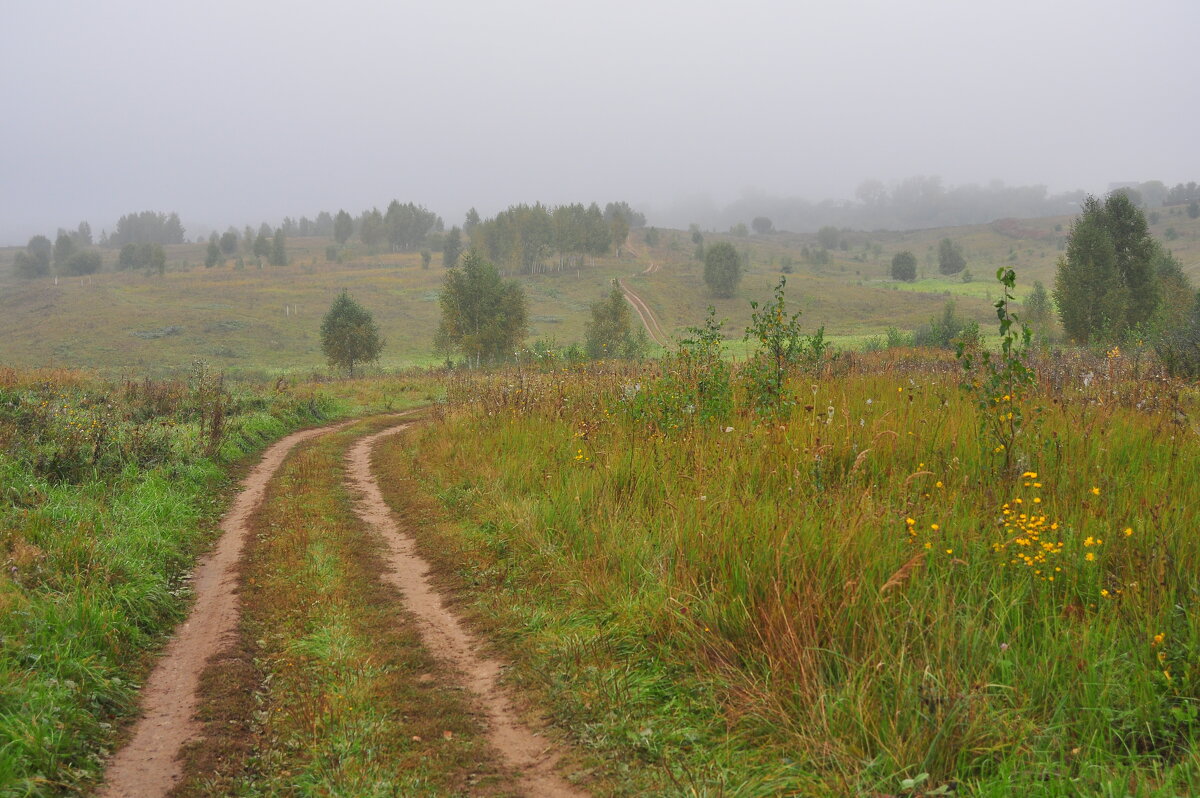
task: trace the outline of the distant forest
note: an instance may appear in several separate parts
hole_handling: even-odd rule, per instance
[[[858,230],[904,230],[984,224],[1005,218],[1029,218],[1077,214],[1087,192],[1075,191],[1051,195],[1045,186],[1007,186],[998,182],[983,186],[972,184],[946,188],[939,177],[916,176],[889,187],[879,180],[867,180],[857,188],[854,200],[817,202],[795,197],[777,197],[764,194],[750,194],[722,208],[705,199],[681,204],[650,214],[655,225],[685,229],[691,223],[710,230],[725,230],[760,217],[770,219],[776,230],[806,233],[825,227]],[[1121,186],[1135,203],[1145,209],[1200,201],[1200,188],[1195,181],[1170,187],[1158,180]]]
[[[624,202],[559,205],[513,205],[484,220],[472,207],[462,225],[447,230],[441,217],[423,206],[392,200],[383,212],[375,207],[353,215],[344,210],[284,219],[278,228],[264,222],[258,227],[228,228],[222,236],[211,232],[209,262],[241,252],[254,257],[268,257],[274,248],[280,261],[285,239],[293,237],[331,237],[340,248],[354,237],[371,251],[438,251],[445,266],[454,265],[462,252],[473,246],[503,268],[523,273],[576,267],[584,256],[619,251],[629,230],[653,224],[659,227],[741,231],[810,233],[829,228],[840,230],[904,230],[992,223],[997,220],[1077,214],[1086,195],[1083,190],[1051,195],[1044,186],[966,185],[946,189],[938,177],[910,177],[890,187],[877,180],[866,181],[857,188],[855,200],[812,202],[804,199],[749,195],[721,209],[704,199],[647,214]],[[94,244],[90,224],[84,220],[75,230],[60,229],[54,242],[42,235],[33,236],[15,262],[15,274],[30,278],[56,273],[92,273],[101,263],[89,250],[95,246],[123,250],[116,268],[131,268],[163,259],[148,247],[187,243],[187,232],[178,214],[144,211],[125,215]],[[1200,214],[1200,186],[1195,181],[1168,186],[1158,180],[1117,186],[1141,209],[1188,205],[1189,214]]]

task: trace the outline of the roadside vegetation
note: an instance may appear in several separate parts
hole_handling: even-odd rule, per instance
[[[768,316],[749,366],[729,366],[712,352],[713,321],[663,362],[454,375],[437,421],[380,457],[396,476],[423,485],[450,523],[424,535],[470,595],[469,605],[518,665],[513,680],[539,691],[560,721],[635,792],[755,795],[904,794],[1176,795],[1200,791],[1200,626],[1193,606],[1200,587],[1200,546],[1192,532],[1199,498],[1196,391],[1121,350],[1032,357],[1013,325],[988,364],[976,353],[967,373],[954,355],[901,349],[834,360],[813,347],[816,337],[800,337],[779,384],[770,365],[792,317],[781,308]]]

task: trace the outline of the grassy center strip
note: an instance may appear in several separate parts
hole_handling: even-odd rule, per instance
[[[343,485],[343,453],[352,439],[396,421],[384,419],[362,423],[298,449],[283,466],[253,522],[253,534],[242,569],[242,621],[238,643],[205,674],[201,712],[207,725],[204,739],[189,750],[185,781],[175,793],[187,796],[305,794],[369,796],[396,795],[505,794],[512,784],[495,764],[472,706],[422,646],[413,619],[401,610],[400,597],[379,578],[384,567],[376,537],[357,520]]]

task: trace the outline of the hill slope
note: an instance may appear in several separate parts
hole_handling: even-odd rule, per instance
[[[106,271],[91,277],[15,281],[11,276],[12,249],[0,253],[0,362],[22,366],[53,365],[96,368],[108,372],[171,373],[201,357],[232,374],[264,376],[322,367],[318,324],[338,291],[346,288],[373,313],[387,341],[381,365],[386,368],[439,362],[432,349],[443,270],[438,264],[424,270],[418,253],[348,256],[343,264],[323,261],[324,239],[298,239],[289,243],[291,265],[284,267],[233,266],[233,260],[209,270],[197,265],[204,253],[201,244],[168,248],[170,265],[165,276]],[[655,247],[645,243],[645,230],[632,233],[623,257],[598,258],[579,269],[519,277],[530,300],[530,340],[547,339],[562,345],[582,340],[590,306],[619,277],[645,301],[669,336],[700,322],[711,304],[731,337],[738,337],[749,318],[749,299],[766,299],[786,263],[792,265],[786,293],[810,330],[822,325],[835,340],[849,345],[893,327],[909,330],[937,313],[952,298],[961,314],[987,322],[996,288],[992,275],[999,266],[1015,266],[1022,294],[1038,280],[1050,287],[1070,222],[1069,217],[1003,221],[989,225],[906,232],[844,232],[836,246],[823,255],[815,236],[783,233],[746,237],[706,233],[704,242],[731,241],[747,261],[747,271],[734,299],[713,299],[707,294],[689,232],[661,230]],[[1188,273],[1200,283],[1200,220],[1189,220],[1181,208],[1164,208],[1152,214],[1154,234],[1179,257]],[[936,245],[947,236],[963,247],[972,281],[937,274]],[[908,249],[917,256],[920,279],[911,285],[892,282],[887,277],[892,254]],[[116,255],[106,251],[107,269]]]

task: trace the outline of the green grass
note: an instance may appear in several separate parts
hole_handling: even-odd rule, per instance
[[[980,410],[960,389],[954,363],[897,351],[865,358],[848,371],[793,375],[789,390],[794,402],[778,418],[758,414],[741,391],[731,414],[707,423],[676,413],[678,382],[660,382],[656,365],[552,374],[496,375],[452,384],[445,416],[392,458],[398,480],[411,468],[459,524],[428,545],[453,551],[474,607],[517,663],[517,680],[540,691],[555,713],[631,793],[757,795],[899,793],[904,779],[924,776],[924,791],[956,784],[960,794],[1194,795],[1200,784],[1200,629],[1193,606],[1200,589],[1200,545],[1193,533],[1200,494],[1195,390],[1149,376],[1127,358],[1042,361],[1038,392],[1024,402],[1032,423],[1017,440],[1015,472],[1005,472],[991,440],[979,437]],[[1028,533],[1004,526],[1016,513],[1038,506],[1049,554]]]

